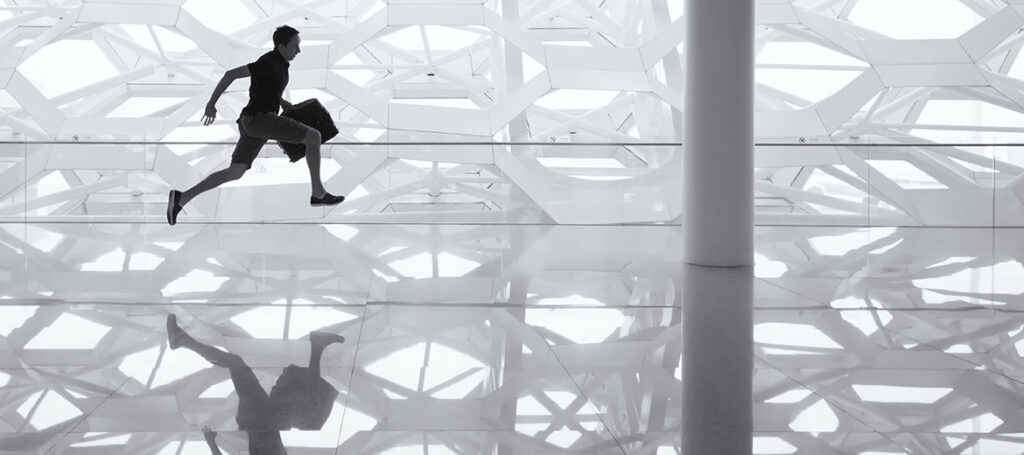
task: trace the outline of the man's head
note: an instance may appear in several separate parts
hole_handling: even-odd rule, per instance
[[[286,25],[277,28],[273,34],[273,43],[277,51],[284,57],[286,61],[290,61],[294,59],[296,55],[300,53],[299,45],[300,41],[298,30]]]

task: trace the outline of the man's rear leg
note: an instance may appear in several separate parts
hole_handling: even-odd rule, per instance
[[[321,135],[316,129],[310,128],[306,134],[302,141],[306,151],[306,161],[310,172],[311,192],[310,204],[315,206],[320,205],[334,205],[344,201],[344,196],[339,196],[333,195],[327,192],[322,182],[320,172],[320,164],[321,156],[320,152],[321,140]]]
[[[315,331],[310,334],[310,350],[309,369],[314,376],[320,377],[320,365],[323,352],[328,345],[335,343],[344,343],[345,337],[340,335],[326,332]]]
[[[231,181],[240,179],[246,172],[249,168],[249,165],[242,163],[231,163],[229,167],[213,173],[191,188],[182,193],[180,205],[183,206],[202,193],[213,189]]]
[[[183,192],[172,189],[169,193],[169,197],[167,211],[167,220],[170,225],[175,225],[178,214],[185,205],[197,196],[205,192],[231,181],[241,178],[245,173],[249,166],[241,163],[233,163],[227,168],[213,173],[191,188]]]
[[[176,315],[172,313],[167,316],[166,325],[169,347],[173,350],[183,347],[196,353],[214,365],[225,368],[244,367],[245,363],[239,356],[200,342],[185,332],[179,327],[176,319]]]

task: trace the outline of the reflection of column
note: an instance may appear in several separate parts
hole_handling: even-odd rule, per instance
[[[683,453],[704,454],[750,454],[752,450],[752,376],[753,360],[752,329],[753,195],[753,120],[754,0],[686,0],[686,67],[684,153],[683,161],[685,261],[682,278],[683,378]]]
[[[752,453],[752,389],[753,355],[752,267],[734,267],[730,268],[683,265],[682,308],[683,353],[682,357],[683,411],[682,439],[683,453],[732,455]]]

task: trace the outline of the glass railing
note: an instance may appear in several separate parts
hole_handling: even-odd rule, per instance
[[[679,224],[682,220],[682,149],[679,143],[551,143],[451,142],[365,143],[331,142],[323,145],[321,175],[329,192],[348,196],[344,203],[331,207],[309,206],[310,178],[305,161],[291,163],[278,146],[269,143],[242,178],[191,200],[179,217],[179,223],[380,223],[617,225],[622,224]],[[1024,144],[943,144],[921,143],[863,144],[761,143],[755,147],[755,221],[761,225],[909,226],[1024,226]],[[0,222],[107,222],[164,223],[168,189],[186,189],[228,164],[234,142],[4,142],[0,144]]]

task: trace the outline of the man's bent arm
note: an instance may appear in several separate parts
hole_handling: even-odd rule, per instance
[[[236,79],[250,76],[248,66],[244,65],[227,71],[215,88],[208,103],[208,106],[214,106],[219,98],[231,83]]]

